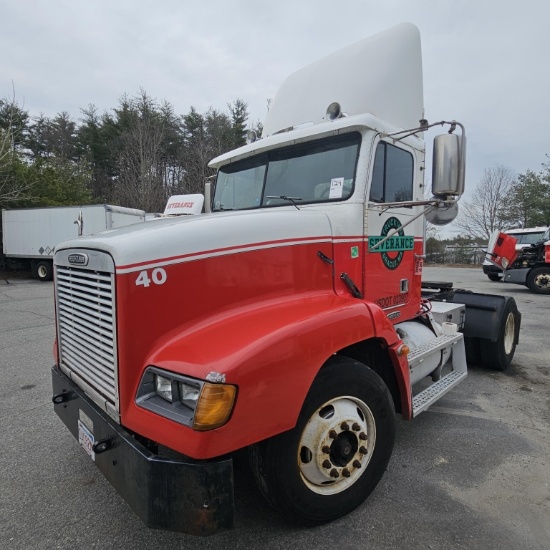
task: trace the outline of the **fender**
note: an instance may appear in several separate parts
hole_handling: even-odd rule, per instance
[[[448,302],[461,303],[466,306],[466,314],[463,332],[466,338],[486,339],[492,342],[496,342],[498,340],[500,329],[503,319],[504,311],[509,301],[516,301],[511,297],[497,295],[477,293],[463,290],[457,290],[452,298]],[[518,316],[516,324],[516,338],[519,342],[519,335],[521,319],[521,315],[518,311]]]
[[[283,301],[279,298],[254,304],[210,317],[195,325],[183,327],[167,336],[147,359],[143,369],[151,365],[173,372],[201,378],[214,371],[224,374],[228,383],[238,386],[238,394],[232,416],[227,424],[211,432],[196,432],[184,426],[175,431],[172,421],[132,405],[125,413],[125,425],[147,437],[197,459],[216,457],[281,433],[294,427],[303,403],[313,381],[321,367],[331,355],[352,344],[372,338],[380,338],[386,346],[396,347],[400,341],[391,324],[377,306],[345,296],[338,296],[331,292],[324,294],[304,293]]]

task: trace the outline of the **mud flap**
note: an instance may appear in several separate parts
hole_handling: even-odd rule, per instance
[[[515,347],[519,342],[519,336],[521,321],[521,314],[518,310],[514,298],[496,295],[476,293],[462,290],[456,290],[452,299],[447,300],[456,303],[463,303],[466,307],[465,323],[463,330],[465,338],[466,354],[468,363],[479,364],[489,363],[481,352],[492,345],[500,345],[505,329],[508,315],[511,311],[514,316],[514,333],[513,350],[507,354],[507,362],[511,361]],[[489,361],[491,367],[503,370],[507,365],[496,366],[493,362]]]

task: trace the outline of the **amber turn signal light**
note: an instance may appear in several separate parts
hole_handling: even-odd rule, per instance
[[[198,431],[205,431],[214,429],[221,426],[226,423],[229,418],[232,411],[236,395],[236,387],[232,385],[205,383],[200,394],[195,412],[194,419],[193,428]]]

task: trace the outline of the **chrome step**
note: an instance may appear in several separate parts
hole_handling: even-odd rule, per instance
[[[456,385],[462,381],[467,375],[467,371],[452,371],[452,372],[443,377],[438,381],[434,383],[426,389],[413,397],[413,417],[424,411]]]
[[[408,356],[409,367],[412,369],[419,364],[426,358],[439,351],[452,345],[455,345],[458,341],[463,340],[463,333],[456,333],[451,335],[441,335],[426,343],[418,347],[412,348]]]
[[[413,407],[413,418],[428,408],[467,376],[467,368],[464,341],[464,337],[462,333],[456,333],[449,335],[442,335],[423,345],[413,349],[408,355],[408,359],[411,370],[425,359],[433,354],[438,353],[442,350],[448,349],[452,349],[452,353],[451,360],[452,370],[447,374],[413,397],[412,403]]]

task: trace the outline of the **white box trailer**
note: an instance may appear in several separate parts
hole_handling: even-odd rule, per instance
[[[51,280],[53,273],[52,260],[55,246],[63,241],[145,221],[145,212],[141,210],[103,204],[91,205],[16,209],[2,209],[2,232],[4,263],[6,267],[19,268],[31,268],[32,272],[42,280]]]

